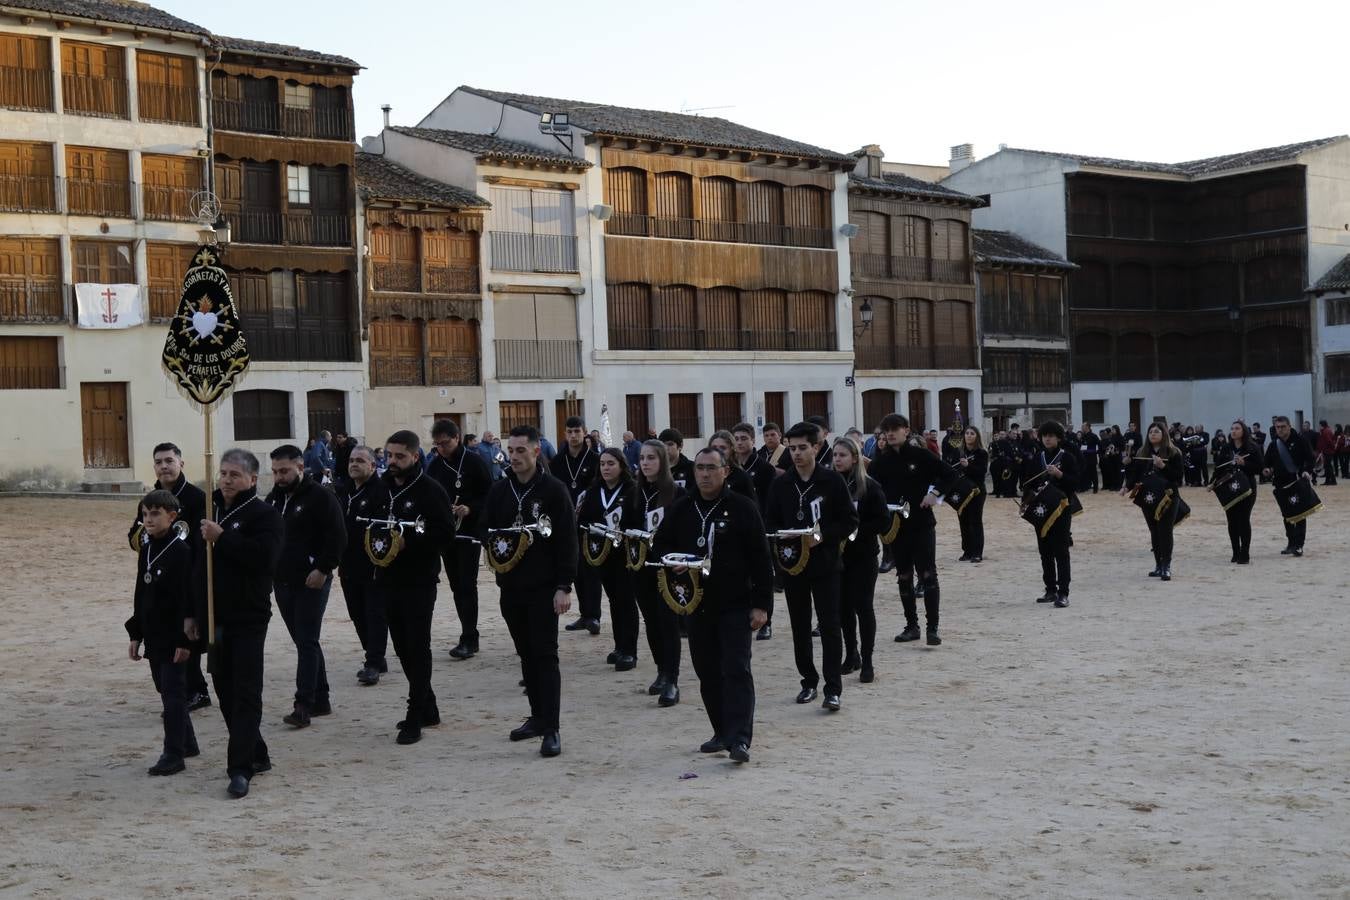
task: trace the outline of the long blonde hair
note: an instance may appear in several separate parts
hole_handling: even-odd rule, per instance
[[[867,461],[856,441],[848,436],[840,436],[833,441],[832,448],[843,446],[849,451],[854,460],[852,474],[854,478],[854,483],[852,494],[854,499],[860,501],[864,498],[866,491],[866,471]]]

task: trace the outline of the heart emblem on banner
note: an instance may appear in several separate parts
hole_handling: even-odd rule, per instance
[[[218,315],[214,312],[204,312],[198,311],[193,314],[192,319],[193,328],[201,338],[207,338],[213,333],[217,326],[218,320]]]

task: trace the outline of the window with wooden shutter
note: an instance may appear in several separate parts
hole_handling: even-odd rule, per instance
[[[739,304],[739,291],[732,287],[716,287],[702,291],[699,328],[703,338],[703,349],[738,349],[740,345]]]
[[[897,392],[889,389],[872,389],[862,392],[863,421],[862,430],[868,434],[874,432],[883,417],[898,410]]]
[[[891,217],[882,213],[867,211],[856,211],[850,214],[850,220],[860,231],[850,242],[851,267],[854,272],[864,276],[884,278],[892,276]]]
[[[423,255],[423,272],[424,290],[431,293],[466,293],[479,294],[478,240],[476,235],[454,230],[426,230],[421,232]]]
[[[634,395],[630,394],[625,396],[625,430],[632,432],[637,440],[646,441],[651,431],[651,395]]]
[[[780,431],[789,427],[791,423],[786,423],[786,392],[766,392],[764,396],[765,420],[765,426],[772,424],[779,426]]]
[[[742,240],[743,228],[737,214],[737,182],[725,177],[707,177],[700,179],[701,218],[699,224],[699,238],[705,240],[732,242]]]
[[[647,285],[635,283],[622,283],[607,286],[607,309],[610,349],[653,349],[651,288]]]
[[[653,208],[652,234],[657,237],[686,239],[694,237],[691,175],[678,172],[665,172],[654,175],[655,193]]]
[[[400,226],[377,226],[370,229],[371,265],[374,291],[416,292],[421,290],[421,272],[418,261],[416,231]]]
[[[61,270],[58,238],[36,238],[2,237],[0,241],[0,322],[15,322],[59,320],[65,315],[61,288]]]
[[[292,437],[290,414],[290,393],[279,390],[237,390],[232,395],[234,434],[235,441],[258,440],[278,440]]]
[[[57,209],[56,201],[53,152],[54,144],[11,141],[0,141],[0,212],[34,212],[53,211]]]
[[[421,330],[417,321],[396,317],[373,320],[369,327],[370,375],[372,387],[403,386],[418,386],[424,383],[422,358],[423,354]]]
[[[134,266],[134,252],[131,244],[111,241],[74,239],[72,243],[75,282],[97,284],[137,284]]]
[[[62,387],[62,370],[59,357],[60,353],[59,337],[0,336],[0,390],[35,389],[58,389]]]
[[[833,245],[833,236],[831,226],[830,193],[823,189],[811,186],[799,186],[784,190],[786,235],[788,244],[792,246],[825,248]]]
[[[695,349],[697,345],[697,317],[696,292],[693,287],[676,285],[658,289],[653,298],[653,327],[659,345],[656,349]]]
[[[480,345],[478,323],[456,318],[446,320],[434,320],[426,323],[429,370],[429,384],[434,385],[479,385],[479,349]]]
[[[32,35],[0,34],[0,107],[38,111],[50,111],[54,110],[50,56],[50,40],[45,36]]]
[[[70,114],[117,118],[128,118],[127,89],[123,47],[62,40],[61,45],[63,111]]]
[[[802,402],[803,420],[816,416],[823,417],[826,421],[830,421],[830,407],[831,391],[802,391]]]
[[[758,290],[754,291],[743,291],[741,295],[741,327],[743,331],[743,349],[787,349],[787,322],[786,293],[779,290]]]
[[[639,168],[621,167],[605,170],[605,198],[615,211],[607,224],[608,233],[622,235],[647,235],[648,211],[646,192],[647,173]]]
[[[527,425],[537,430],[542,428],[541,402],[537,400],[531,400],[525,401],[518,400],[514,401],[500,401],[499,406],[499,431],[503,438],[516,426]]]
[[[714,415],[714,430],[729,430],[743,420],[743,393],[714,393],[713,397]]]
[[[144,195],[144,215],[146,219],[189,222],[197,220],[191,208],[191,198],[204,189],[201,161],[195,157],[142,154],[142,176]]]
[[[131,217],[132,211],[128,152],[120,150],[72,146],[66,147],[68,212],[73,215],[87,215],[103,217]]]
[[[668,396],[670,426],[678,431],[687,443],[691,437],[699,437],[703,435],[703,430],[699,410],[701,395],[696,393],[675,393]]]
[[[197,62],[193,57],[137,50],[137,85],[139,116],[141,120],[196,125],[199,121],[199,97],[197,71]]]
[[[766,244],[786,244],[784,232],[784,206],[782,185],[775,182],[757,181],[745,185],[745,240],[751,243]]]
[[[151,319],[166,320],[174,316],[181,297],[182,285],[187,269],[191,266],[195,247],[190,244],[147,242],[146,251],[150,313]]]
[[[855,356],[858,369],[894,369],[893,359],[895,340],[895,317],[896,301],[889,298],[872,296],[868,297],[855,297],[853,304],[853,326],[855,334]],[[873,320],[870,327],[862,328],[861,307],[864,301],[869,303],[873,312]]]
[[[807,291],[788,295],[788,329],[791,335],[790,349],[801,350],[836,350],[834,297],[822,291]]]

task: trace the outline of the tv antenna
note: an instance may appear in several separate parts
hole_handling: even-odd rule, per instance
[[[727,105],[700,107],[689,107],[683,104],[680,109],[681,114],[699,114],[703,112],[717,110],[722,110],[735,108],[734,105]]]

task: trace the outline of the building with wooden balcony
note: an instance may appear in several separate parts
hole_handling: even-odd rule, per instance
[[[438,415],[452,417],[463,426],[483,415],[484,406],[480,250],[488,201],[471,191],[423,177],[381,155],[362,152],[356,155],[359,212],[364,245],[369,251],[363,273],[363,322],[368,348],[369,389],[366,398],[366,429],[375,436],[410,427],[426,433]]]
[[[855,232],[850,241],[854,350],[856,357],[855,391],[861,396],[859,427],[870,432],[884,415],[895,410],[907,415],[915,429],[946,427],[959,415],[965,421],[980,421],[980,369],[976,314],[976,292],[971,243],[971,212],[982,204],[978,198],[895,171],[888,171],[880,148],[872,144],[853,154],[856,161],[848,181],[848,215]],[[870,312],[870,322],[863,318],[864,303]]]
[[[166,318],[172,315],[199,228],[189,210],[192,194],[205,188],[208,150],[204,83],[208,34],[201,27],[144,5],[104,0],[17,0],[0,3],[0,304],[0,416],[18,428],[0,467],[0,480],[26,470],[51,485],[131,486],[152,482],[151,448],[161,440],[176,440],[192,458],[201,459],[200,417],[173,393],[166,394],[159,362]],[[76,284],[133,287],[145,326],[103,329],[77,329]]]
[[[1006,430],[1012,422],[1025,426],[1051,420],[1067,424],[1074,420],[1070,412],[1070,365],[1066,281],[1076,267],[1051,251],[1010,232],[974,229],[972,245],[980,315],[981,357],[983,369],[982,423],[988,433]]]
[[[1343,226],[1350,216],[1350,138],[1336,137],[1180,163],[1156,163],[1008,148],[956,171],[943,184],[990,197],[990,206],[976,214],[977,225],[1012,230],[1076,263],[1069,290],[1073,409],[1078,419],[1123,423],[1163,417],[1188,422],[1266,419],[1276,412],[1316,419],[1322,399],[1313,374],[1321,333],[1305,291],[1346,254],[1350,240]]]

